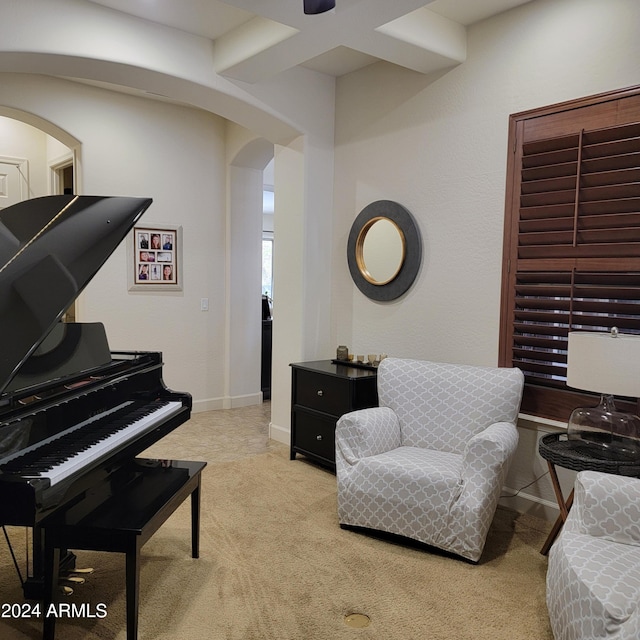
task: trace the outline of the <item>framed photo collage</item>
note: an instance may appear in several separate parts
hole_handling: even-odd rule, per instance
[[[158,228],[134,227],[134,284],[139,285],[147,285],[151,287],[155,285],[176,285],[178,281],[178,247],[177,228]]]

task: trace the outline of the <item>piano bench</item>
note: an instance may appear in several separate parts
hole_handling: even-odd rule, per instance
[[[54,640],[56,615],[47,616],[50,605],[57,602],[60,549],[76,549],[126,553],[126,608],[127,640],[137,640],[139,600],[140,553],[142,547],[187,497],[191,495],[192,557],[199,558],[199,532],[201,472],[206,462],[170,461],[170,466],[159,461],[138,458],[114,479],[112,495],[98,507],[92,508],[93,498],[88,496],[61,514],[56,514],[42,523],[44,542],[43,640]]]

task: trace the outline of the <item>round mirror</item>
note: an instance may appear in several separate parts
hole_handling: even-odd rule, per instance
[[[356,245],[356,258],[360,271],[367,281],[376,285],[383,285],[392,281],[399,273],[405,258],[405,239],[402,231],[394,221],[384,217],[375,217],[363,227],[359,234]]]
[[[381,199],[368,205],[359,214],[353,224],[349,236],[347,254],[350,273],[355,283],[361,291],[371,299],[385,301],[396,299],[408,290],[415,280],[421,264],[422,246],[420,234],[414,218],[406,209],[396,202]]]

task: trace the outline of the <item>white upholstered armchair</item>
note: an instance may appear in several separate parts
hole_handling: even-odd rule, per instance
[[[519,369],[480,367],[388,358],[381,362],[378,373],[379,407],[352,412],[341,417],[336,428],[336,464],[338,491],[338,517],[341,525],[367,528],[405,536],[461,556],[476,563],[480,558],[508,468],[518,442],[516,423],[523,387],[523,375]]]
[[[551,625],[555,640],[638,640],[640,636],[640,479],[613,475],[595,471],[581,471],[576,475],[574,503],[562,530],[549,553],[547,580],[547,602]]]

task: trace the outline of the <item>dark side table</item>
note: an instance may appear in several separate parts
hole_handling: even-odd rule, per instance
[[[378,405],[377,384],[377,369],[324,360],[291,364],[292,372],[291,435],[290,457],[293,461],[298,453],[335,471],[335,430],[337,421],[345,413]]]
[[[607,459],[602,459],[591,454],[587,445],[581,441],[568,439],[566,433],[554,433],[543,436],[539,442],[539,453],[547,462],[554,491],[560,512],[541,550],[542,555],[546,555],[559,533],[568,516],[569,511],[573,503],[574,493],[573,488],[568,497],[564,498],[556,470],[556,466],[578,471],[588,470],[634,477],[640,477],[640,462],[636,461]]]

